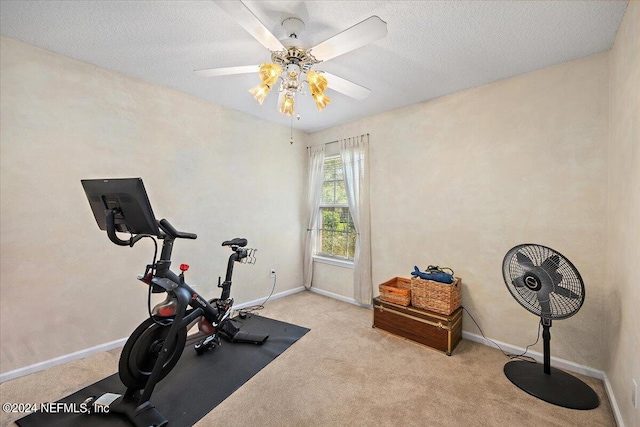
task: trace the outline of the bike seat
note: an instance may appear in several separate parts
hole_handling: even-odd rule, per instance
[[[234,238],[234,239],[222,242],[222,246],[232,246],[245,247],[247,244],[247,239],[243,238]]]

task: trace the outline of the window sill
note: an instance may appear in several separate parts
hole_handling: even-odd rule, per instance
[[[353,261],[343,260],[326,257],[318,256],[313,256],[313,261],[319,263],[331,265],[343,268],[347,268],[352,269],[354,264]]]

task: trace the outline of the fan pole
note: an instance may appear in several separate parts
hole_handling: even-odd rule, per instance
[[[543,331],[543,342],[544,364],[544,373],[548,375],[552,374],[551,373],[550,360],[550,342],[551,338],[550,335],[551,319],[546,318],[542,317]]]

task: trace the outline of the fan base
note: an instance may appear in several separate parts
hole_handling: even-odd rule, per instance
[[[529,394],[540,399],[552,404],[571,409],[587,410],[597,408],[599,404],[599,398],[592,388],[579,379],[559,369],[550,367],[550,375],[544,374],[544,368],[542,364],[523,361],[510,361],[504,367],[504,372],[508,379],[515,385]]]

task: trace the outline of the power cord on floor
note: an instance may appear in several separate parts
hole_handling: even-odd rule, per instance
[[[542,323],[541,319],[538,326],[537,340],[534,343],[530,344],[526,347],[524,352],[520,354],[514,354],[505,352],[498,344],[485,336],[482,330],[479,325],[468,310],[464,307],[461,308],[467,313],[478,329],[485,340],[491,343],[497,347],[503,354],[511,359],[518,359],[529,362],[533,363],[537,363],[535,359],[531,356],[525,356],[529,348],[537,344],[539,340],[540,336],[540,331]]]
[[[246,318],[247,314],[253,313],[253,312],[261,310],[264,308],[264,304],[266,304],[273,294],[276,284],[277,279],[277,275],[274,273],[274,277],[272,289],[268,297],[260,304],[247,307],[237,310],[238,313],[241,319]]]

